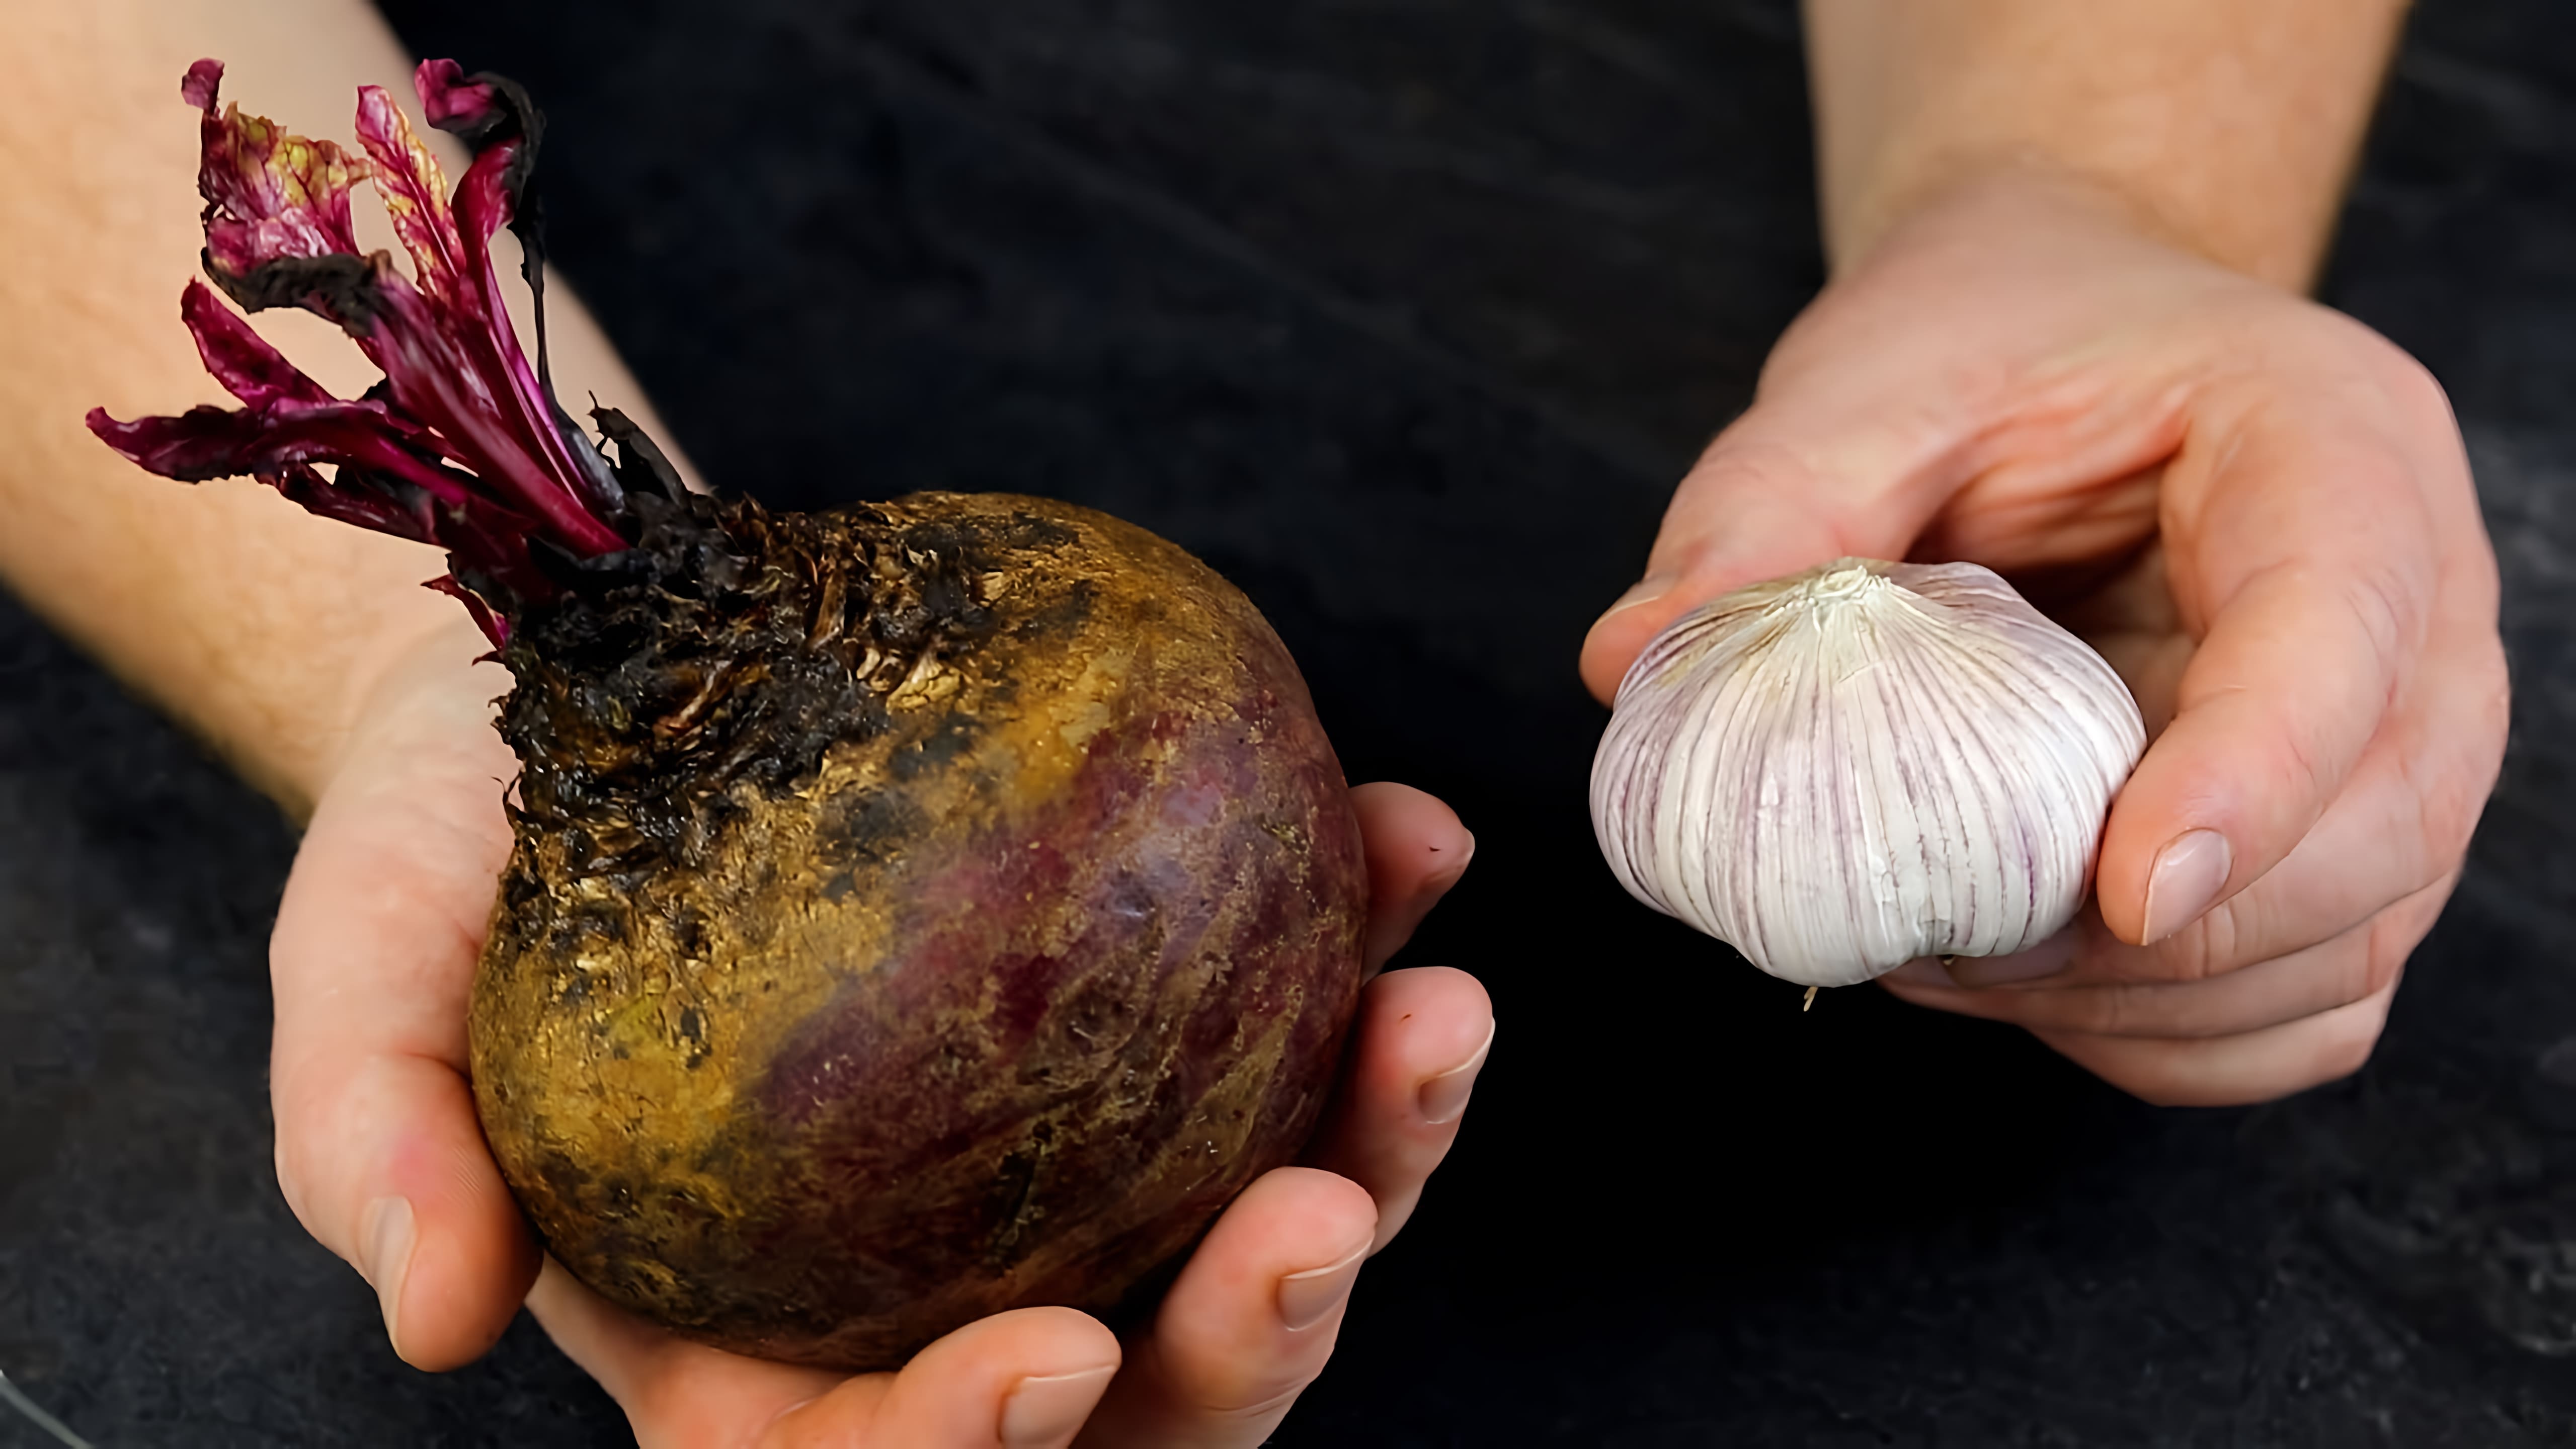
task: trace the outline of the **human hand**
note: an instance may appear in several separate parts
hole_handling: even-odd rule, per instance
[[[1264,1439],[1329,1356],[1359,1263],[1400,1228],[1451,1142],[1493,1029],[1489,1003],[1471,976],[1435,967],[1380,974],[1364,990],[1342,1089],[1304,1165],[1259,1178],[1218,1220],[1143,1331],[1124,1344],[1097,1320],[1067,1308],[1022,1309],[969,1325],[926,1349],[899,1372],[851,1376],[755,1361],[685,1342],[610,1307],[540,1255],[482,1140],[466,1078],[466,1002],[498,874],[511,845],[501,794],[516,765],[490,726],[489,701],[509,686],[498,666],[461,666],[485,646],[461,618],[388,666],[320,797],[285,894],[271,951],[277,1013],[272,1076],[280,1184],[301,1222],[376,1285],[397,1353],[423,1369],[458,1367],[488,1350],[525,1300],[557,1342],[622,1404],[643,1446],[1023,1446],[1083,1444],[1251,1446]],[[1367,953],[1374,971],[1465,869],[1473,840],[1439,801],[1399,785],[1355,789],[1374,887]]]
[[[2112,809],[2096,870],[2096,904],[2064,935],[2011,958],[1913,962],[1882,981],[1909,1002],[2018,1024],[2107,1081],[2160,1104],[2238,1104],[2281,1096],[2356,1071],[2377,1041],[2405,958],[2441,911],[2500,763],[2508,704],[2494,568],[2456,427],[2440,389],[2416,363],[2356,322],[2158,240],[2109,199],[2070,181],[2004,173],[1954,188],[1898,224],[1810,307],[1771,354],[1753,407],[1714,441],[1672,500],[1642,583],[1596,623],[1582,653],[1585,681],[1605,702],[1646,641],[1678,615],[1718,593],[1845,555],[1982,562],[2002,573],[2104,654],[2137,694],[2153,743]]]

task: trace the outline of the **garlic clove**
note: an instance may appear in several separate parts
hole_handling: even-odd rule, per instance
[[[2110,803],[2145,749],[2144,725],[2130,692],[2103,660],[1981,566],[1845,560],[1721,596],[1678,620],[1649,644],[1623,681],[1593,769],[1591,800],[1597,838],[1614,873],[1638,899],[1734,946],[1763,971],[1811,986],[1854,985],[1923,955],[2004,955],[2037,943],[2069,923],[2084,898]]]

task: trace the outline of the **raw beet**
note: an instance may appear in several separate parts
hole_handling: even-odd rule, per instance
[[[880,1368],[972,1318],[1030,1303],[1111,1309],[1187,1248],[1236,1191],[1297,1153],[1323,1104],[1357,995],[1367,878],[1343,779],[1289,656],[1245,598],[1181,550],[1130,525],[1066,504],[1002,495],[924,494],[823,515],[780,515],[687,493],[656,448],[616,411],[595,408],[596,442],[562,412],[511,332],[489,241],[511,225],[541,278],[525,189],[542,120],[515,85],[433,59],[415,77],[427,115],[477,152],[454,193],[381,90],[360,90],[359,156],[217,105],[220,65],[192,66],[181,94],[201,111],[208,278],[245,310],[297,304],[341,324],[386,374],[363,398],[334,399],[195,282],[180,307],[208,367],[244,406],[89,425],[128,458],[175,479],[252,475],[314,512],[446,549],[446,577],[515,676],[500,727],[522,762],[508,863],[470,1006],[473,1090],[495,1158],[554,1256],[606,1297],[710,1344],[802,1363]],[[373,181],[412,264],[356,252],[349,189]]]
[[[744,565],[574,594],[524,620],[503,656],[517,677],[503,729],[525,763],[518,833],[470,1017],[476,1095],[495,1154],[555,1256],[606,1296],[708,1342],[774,1358],[846,1367],[883,1367],[961,1323],[1016,1305],[1109,1306],[1178,1251],[1254,1176],[1293,1157],[1321,1107],[1356,995],[1366,876],[1341,774],[1287,654],[1241,594],[1171,544],[1091,511],[1024,497],[921,495],[836,515],[771,517],[731,511]]]

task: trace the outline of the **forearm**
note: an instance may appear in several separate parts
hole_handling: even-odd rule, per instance
[[[0,581],[210,742],[260,787],[300,817],[322,785],[376,670],[410,641],[461,616],[457,605],[418,586],[445,569],[436,550],[322,520],[245,478],[187,486],[148,475],[109,452],[81,423],[92,405],[126,418],[222,400],[177,318],[177,295],[197,266],[197,126],[177,94],[187,64],[209,54],[228,62],[227,94],[303,133],[346,138],[358,83],[373,82],[407,98],[410,61],[372,9],[357,0],[281,0],[213,6],[174,0],[87,0],[73,6],[0,6],[0,178],[0,338]],[[557,290],[548,309],[557,378],[567,397],[594,391],[651,424],[637,389],[575,299]],[[339,396],[356,396],[375,379],[353,345],[317,318],[284,309],[261,314],[258,326]]]
[[[2318,265],[2405,8],[2402,0],[1805,0],[1826,237],[1836,268],[1849,265],[1910,210],[1952,188],[1998,173],[2048,174],[2096,191],[2147,229],[2231,267],[2293,289],[2306,287]]]

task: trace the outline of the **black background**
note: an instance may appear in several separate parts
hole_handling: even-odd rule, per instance
[[[1411,1231],[1364,1278],[1335,1363],[1277,1441],[1289,1445],[2554,1445],[2576,1434],[2576,543],[2576,13],[2538,0],[2426,0],[2395,73],[2324,292],[2428,361],[2462,413],[2506,574],[2517,740],[2458,899],[2414,964],[2378,1059],[2356,1080],[2252,1111],[2151,1111],[2007,1030],[1919,1013],[1873,991],[1837,992],[1801,1016],[1796,993],[1626,900],[1592,849],[1582,787],[1602,717],[1573,679],[1583,628],[1635,572],[1670,487],[1702,440],[1744,404],[1766,344],[1819,284],[1801,64],[1792,8],[1753,0],[1325,0],[1286,6],[1099,0],[395,3],[387,9],[412,47],[524,79],[552,115],[544,176],[554,250],[712,480],[790,507],[936,486],[1037,492],[1099,505],[1176,538],[1245,586],[1296,650],[1354,779],[1399,778],[1442,793],[1479,834],[1476,866],[1405,959],[1466,965],[1490,983],[1503,1028],[1460,1146]],[[269,1170],[264,939],[293,844],[270,810],[4,600],[0,609],[0,1368],[103,1446],[628,1443],[616,1411],[524,1323],[485,1364],[441,1378],[412,1373],[384,1349],[370,1292],[294,1227]],[[0,1416],[0,1447],[43,1442]]]

